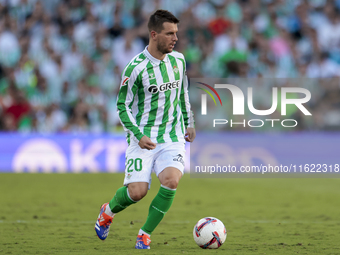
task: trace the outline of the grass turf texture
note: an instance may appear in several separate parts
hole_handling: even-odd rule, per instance
[[[123,181],[123,174],[0,174],[0,254],[7,254],[286,254],[339,254],[340,198],[339,179],[234,179],[195,179],[185,175],[181,181],[172,207],[152,236],[151,251],[134,251],[136,235],[146,218],[149,204],[159,189],[159,182],[154,175],[150,193],[139,203],[128,208],[115,218],[108,238],[103,242],[96,237],[94,226],[101,204],[109,201]],[[198,247],[193,240],[192,231],[195,224],[199,219],[207,216],[215,216],[225,223],[228,233],[226,242],[219,250],[204,250]]]

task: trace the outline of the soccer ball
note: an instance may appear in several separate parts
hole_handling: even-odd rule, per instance
[[[221,221],[214,217],[207,217],[200,219],[195,226],[193,230],[193,236],[195,241],[197,245],[204,249],[216,249],[218,248],[225,242],[227,235],[226,229],[224,225]]]

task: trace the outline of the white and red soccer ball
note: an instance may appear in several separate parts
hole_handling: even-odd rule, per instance
[[[221,221],[214,217],[207,217],[200,219],[195,226],[193,230],[193,233],[194,239],[197,245],[204,249],[216,249],[218,248],[225,242],[227,235],[226,229],[224,225]]]

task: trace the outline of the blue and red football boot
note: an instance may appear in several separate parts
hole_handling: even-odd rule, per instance
[[[107,237],[109,233],[110,226],[112,222],[113,217],[106,214],[105,212],[106,206],[109,206],[109,203],[106,203],[101,206],[101,207],[99,215],[95,225],[95,230],[97,234],[97,235],[101,240],[105,240]]]
[[[135,248],[138,249],[150,249],[150,245],[151,241],[150,237],[148,235],[142,234],[143,235],[138,235],[137,238]]]

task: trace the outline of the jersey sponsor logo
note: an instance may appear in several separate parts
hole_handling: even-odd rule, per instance
[[[175,89],[179,87],[179,81],[174,81],[176,82],[169,83],[165,83],[161,85],[160,84],[159,91],[162,92],[169,90]]]
[[[130,77],[125,77],[122,83],[122,87],[123,86],[127,85],[129,78]]]
[[[148,91],[153,94],[156,94],[158,92],[164,92],[170,90],[176,89],[179,88],[180,81],[176,81],[171,83],[172,82],[161,84],[158,88],[157,85],[151,85],[148,87]]]
[[[148,92],[153,93],[151,94],[156,94],[158,91],[158,87],[155,85],[150,85],[148,88]]]

